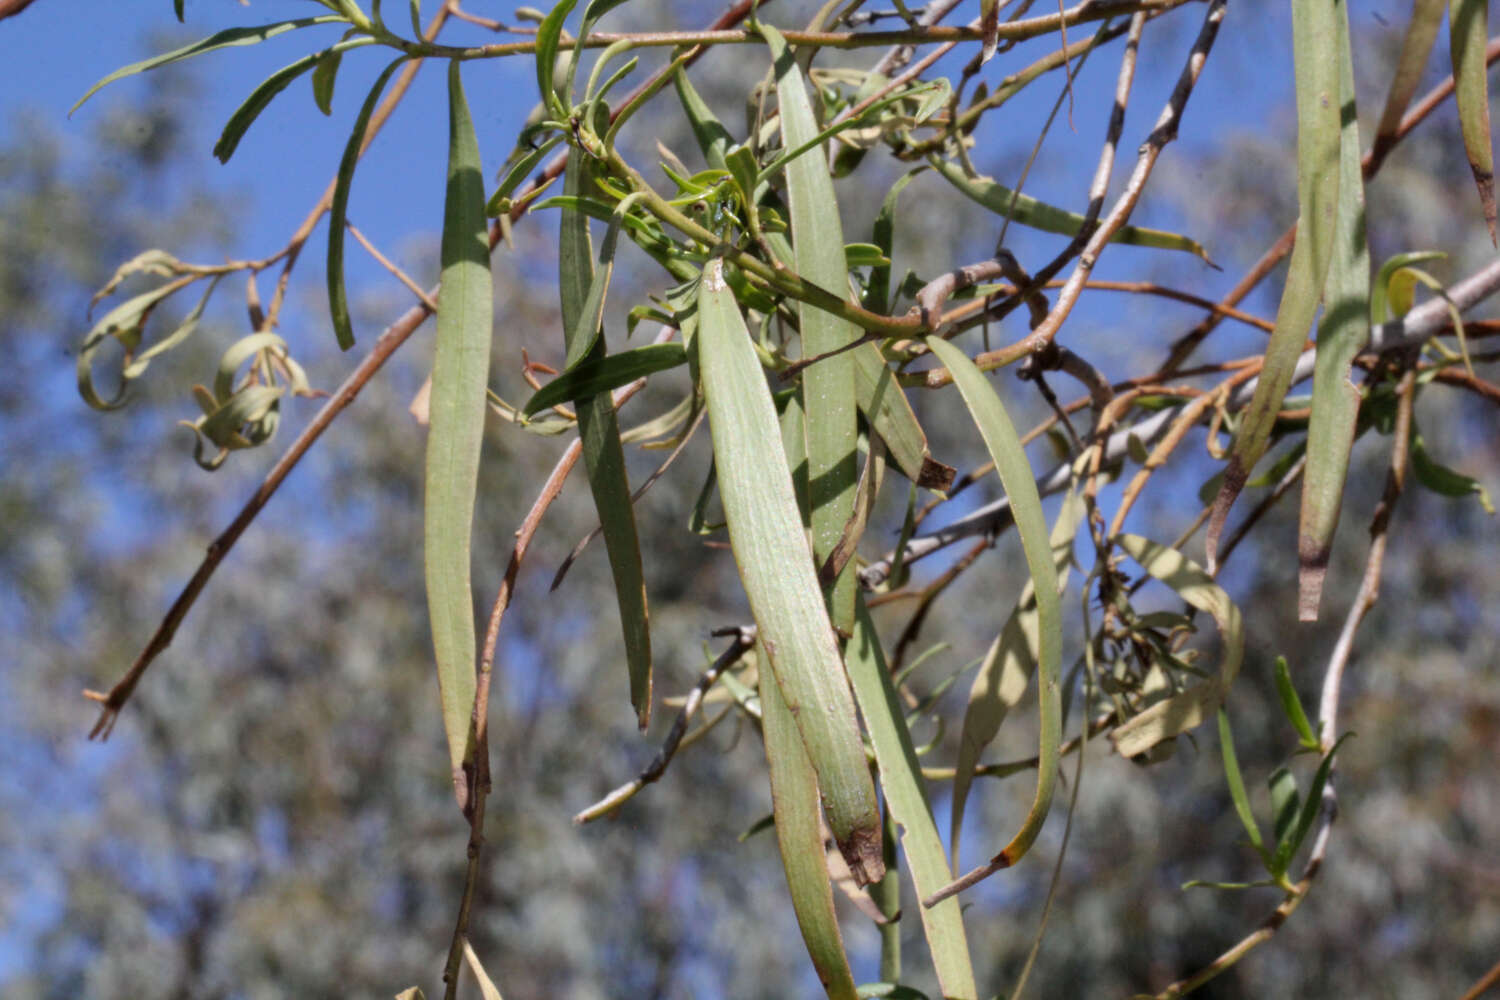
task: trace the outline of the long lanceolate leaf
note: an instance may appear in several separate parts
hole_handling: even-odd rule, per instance
[[[638,538],[616,414],[609,392],[602,392],[578,402],[577,415],[587,473],[605,541],[614,581],[626,652],[631,702],[642,730],[649,724],[652,700],[652,661],[646,593]],[[561,309],[568,357],[590,362],[604,358],[606,350],[596,304],[590,305],[595,279],[588,215],[575,209],[563,209],[559,245]],[[592,157],[576,148],[569,155],[565,184],[566,195],[587,196],[592,186]],[[592,340],[592,346],[583,351],[575,350],[580,340]]]
[[[215,157],[225,164],[231,158],[244,134],[275,97],[296,79],[319,64],[325,58],[351,49],[374,44],[375,40],[367,36],[337,43],[332,47],[299,59],[273,74],[256,87],[231,116],[213,150]]]
[[[857,479],[857,446],[855,362],[847,351],[814,364],[803,373],[802,382],[807,425],[810,494],[814,552],[820,566],[840,540],[853,513]],[[821,147],[816,147],[786,165],[795,269],[801,276],[842,298],[847,296],[848,274],[842,229],[832,181]],[[762,25],[774,61],[784,146],[791,150],[812,141],[820,133],[801,73],[783,38],[772,28]],[[805,303],[798,303],[804,357],[839,351],[859,335],[854,325]],[[835,627],[847,634],[853,623],[855,568],[852,559],[833,583],[829,603]]]
[[[902,830],[901,842],[918,896],[925,897],[944,887],[952,875],[922,782],[918,759],[877,633],[863,600],[857,596],[854,630],[847,652],[849,675],[873,744],[887,806]],[[920,907],[920,915],[944,997],[953,1000],[978,997],[959,901],[952,897],[932,907]]]
[[[449,112],[450,138],[444,223],[441,247],[442,279],[431,393],[425,486],[424,545],[426,584],[444,718],[457,797],[462,808],[469,806],[467,769],[472,765],[475,735],[471,727],[475,695],[475,628],[472,599],[470,541],[485,413],[493,308],[481,162],[472,122],[462,86],[457,60],[449,68]]]
[[[1030,228],[1061,235],[1077,236],[1086,220],[1084,216],[1052,205],[1006,187],[987,177],[970,177],[959,164],[933,156],[928,159],[933,167],[959,191],[989,210]],[[1128,225],[1119,228],[1111,238],[1111,242],[1191,253],[1205,261],[1210,261],[1207,251],[1201,244],[1185,236],[1151,228]]]
[[[761,670],[759,686],[764,737],[771,787],[776,836],[794,909],[805,944],[824,989],[833,1000],[853,1000],[857,994],[838,923],[823,845],[817,776],[809,760],[800,733],[770,669]]]
[[[1343,132],[1340,151],[1338,216],[1324,297],[1324,311],[1318,333],[1311,418],[1309,426],[1299,532],[1299,617],[1306,621],[1316,620],[1333,537],[1338,520],[1361,397],[1350,377],[1353,360],[1369,339],[1371,281],[1361,164],[1361,146],[1355,104],[1353,67],[1346,11],[1341,7],[1338,14],[1340,32],[1338,49]]]
[[[1372,157],[1379,160],[1393,144],[1402,118],[1419,85],[1440,25],[1447,0],[1414,0],[1410,19],[1396,64],[1386,102],[1379,121],[1372,147]]]
[[[1013,865],[1027,852],[1045,821],[1054,791],[1061,730],[1060,687],[1061,630],[1057,575],[1034,474],[1011,421],[993,387],[963,351],[939,337],[926,338],[930,350],[950,372],[981,433],[1010,502],[1037,601],[1039,655],[1037,668],[1040,727],[1037,788],[1032,807],[1011,841],[985,867],[989,872]],[[970,874],[959,883],[972,884]]]
[[[982,753],[997,734],[1010,709],[1020,702],[1028,687],[1038,658],[1040,625],[1033,585],[1028,584],[981,664],[972,684],[961,729],[951,801],[951,853],[956,862],[959,856],[962,826],[969,790]],[[1073,543],[1084,509],[1083,499],[1071,491],[1064,501],[1051,533],[1051,544],[1061,589],[1066,584]]]
[[[1340,0],[1294,0],[1292,7],[1293,44],[1298,124],[1298,177],[1299,219],[1287,278],[1256,391],[1241,420],[1222,486],[1216,499],[1206,538],[1208,570],[1212,575],[1217,570],[1217,545],[1230,509],[1264,450],[1322,295],[1334,244],[1339,206],[1341,127],[1339,93]]]
[[[360,109],[340,162],[333,197],[330,204],[327,267],[330,313],[337,342],[341,350],[348,350],[355,342],[348,304],[344,272],[345,227],[350,190],[354,173],[370,119],[390,77],[408,58],[404,55],[391,62],[377,78]]]
[[[1176,551],[1140,536],[1126,534],[1117,539],[1119,547],[1139,563],[1153,577],[1166,583],[1189,605],[1209,613],[1217,624],[1225,646],[1218,676],[1152,705],[1113,730],[1111,736],[1119,753],[1127,758],[1146,751],[1157,744],[1199,725],[1217,712],[1238,672],[1243,658],[1244,634],[1241,613],[1228,596],[1202,569]]]
[[[69,109],[69,115],[106,85],[126,77],[227,47],[251,45],[289,31],[317,25],[347,23],[347,18],[340,15],[323,15],[315,17],[293,19],[260,26],[227,29],[187,46],[122,67],[98,81]]]
[[[828,613],[820,594],[811,550],[801,521],[770,392],[737,303],[723,275],[723,260],[715,258],[706,265],[699,288],[697,345],[700,375],[707,403],[719,483],[732,548],[768,662],[794,718],[815,772],[832,832],[854,876],[865,884],[879,879],[883,873],[881,819],[862,744],[852,696]]]
[[[1455,84],[1455,98],[1458,108],[1463,139],[1492,242],[1496,242],[1497,212],[1494,191],[1493,160],[1485,53],[1488,40],[1488,0],[1449,0],[1450,46]]]

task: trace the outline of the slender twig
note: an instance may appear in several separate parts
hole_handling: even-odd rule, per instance
[[[351,222],[346,222],[347,227],[350,232],[369,254],[399,281],[404,286],[431,312],[436,313],[437,307],[435,301],[403,270],[391,261]]]
[[[1477,981],[1474,986],[1464,993],[1460,1000],[1476,1000],[1500,983],[1500,962],[1497,963]]]
[[[573,822],[580,825],[612,813],[646,786],[658,780],[664,773],[674,756],[692,719],[698,712],[705,696],[725,670],[737,663],[755,643],[755,631],[754,627],[740,626],[730,630],[734,641],[704,672],[688,695],[660,750],[650,763],[636,778],[619,787],[573,817]]]

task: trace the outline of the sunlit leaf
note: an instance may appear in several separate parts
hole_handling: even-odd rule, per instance
[[[326,270],[331,320],[340,350],[347,350],[356,343],[349,311],[344,269],[344,251],[348,203],[354,174],[371,117],[390,77],[407,59],[404,55],[392,61],[377,78],[361,107],[341,159],[330,204],[328,249]]]
[[[522,412],[529,416],[549,407],[605,393],[645,376],[685,364],[687,360],[686,350],[679,344],[667,343],[642,346],[628,351],[587,360],[561,375],[538,390],[525,405]]]
[[[449,68],[449,150],[441,254],[442,275],[431,391],[424,502],[424,555],[427,595],[454,789],[461,808],[469,808],[467,769],[473,762],[476,636],[472,593],[470,544],[484,423],[493,316],[492,290],[480,155],[460,75],[460,62],[453,60]]]
[[[1304,621],[1316,620],[1340,511],[1362,395],[1351,379],[1352,362],[1368,341],[1370,332],[1371,266],[1366,234],[1360,134],[1355,106],[1354,73],[1346,12],[1341,5],[1337,13],[1339,74],[1343,129],[1340,145],[1337,219],[1323,301],[1323,313],[1317,336],[1317,351],[1299,525],[1299,618]]]
[[[1040,648],[1040,619],[1033,585],[1029,580],[1010,614],[981,663],[971,685],[961,729],[951,799],[950,841],[952,858],[959,858],[962,827],[969,791],[983,751],[995,737],[1006,716],[1026,692],[1037,664]],[[1066,586],[1074,538],[1086,506],[1077,493],[1068,493],[1049,536],[1060,589]]]
[[[1497,213],[1494,190],[1493,155],[1490,121],[1486,55],[1488,40],[1488,0],[1449,0],[1450,49],[1455,85],[1455,96],[1465,148],[1492,243],[1497,243]]]
[[[107,85],[120,79],[222,48],[255,44],[285,32],[316,25],[348,23],[342,15],[322,15],[316,17],[293,19],[255,27],[243,27],[227,29],[192,44],[120,68],[95,83],[69,110],[70,115],[94,94]]]
[[[1298,227],[1273,333],[1265,353],[1262,371],[1251,401],[1243,412],[1222,486],[1215,501],[1206,539],[1208,569],[1216,571],[1218,542],[1230,510],[1256,462],[1263,455],[1322,295],[1334,244],[1339,209],[1341,122],[1339,95],[1341,91],[1339,49],[1341,8],[1336,0],[1300,0],[1292,6],[1293,47],[1298,123]]]
[[[700,286],[697,349],[730,541],[761,640],[780,689],[792,711],[817,777],[831,828],[850,869],[863,884],[883,875],[881,821],[858,727],[853,699],[814,570],[813,554],[804,533],[780,436],[774,404],[742,317],[716,258],[707,263]]]
[[[296,79],[323,59],[350,49],[374,44],[374,40],[366,36],[338,43],[330,48],[299,59],[273,74],[261,83],[231,115],[213,149],[214,156],[226,164],[233,154],[244,134],[275,97]]]
[[[825,860],[820,816],[818,780],[793,717],[770,670],[762,670],[759,685],[765,746],[770,776],[776,836],[795,913],[807,950],[829,998],[854,998],[854,983],[844,948]]]
[[[847,351],[808,367],[801,377],[806,410],[810,492],[814,556],[821,566],[838,543],[852,515],[857,481],[855,362]],[[847,296],[848,278],[841,221],[826,157],[819,153],[795,158],[786,167],[795,271],[803,278],[843,298]],[[816,141],[819,130],[800,70],[779,32],[761,23],[774,63],[784,145],[789,151]],[[824,355],[846,346],[859,334],[853,324],[801,301],[797,304],[804,356]],[[855,577],[852,561],[837,577],[828,595],[833,625],[846,634],[852,626]]]
[[[631,700],[640,729],[649,725],[652,703],[652,662],[647,601],[639,542],[616,413],[608,391],[578,401],[577,415],[586,468],[611,567],[625,647]],[[584,361],[597,361],[607,354],[599,317],[606,274],[595,274],[587,214],[572,208],[562,210],[559,243],[559,287],[567,357]],[[586,196],[592,191],[593,158],[576,147],[569,152],[564,192],[574,196]],[[611,220],[621,218],[623,213],[614,212]],[[612,259],[613,246],[604,248]]]
[[[847,648],[848,672],[862,715],[869,730],[887,806],[901,830],[901,844],[919,899],[931,895],[950,881],[952,869],[946,857],[922,780],[916,752],[880,641],[863,599],[857,595],[854,631]],[[949,898],[932,907],[919,906],[920,916],[944,998],[978,998],[959,899]]]
[[[1013,865],[1031,846],[1046,819],[1055,786],[1061,730],[1060,693],[1061,626],[1057,572],[1033,472],[1012,423],[992,385],[962,350],[937,336],[929,336],[926,341],[933,354],[949,370],[980,431],[1010,503],[1036,597],[1038,621],[1038,708],[1040,720],[1038,781],[1033,804],[1017,833],[992,862]]]
[[[961,192],[990,211],[1006,217],[1019,224],[1045,232],[1075,237],[1081,230],[1086,217],[1015,192],[987,177],[970,177],[960,165],[935,156],[928,159],[931,165]],[[1211,259],[1203,245],[1185,236],[1144,227],[1125,225],[1111,237],[1111,242],[1191,253],[1210,264]]]

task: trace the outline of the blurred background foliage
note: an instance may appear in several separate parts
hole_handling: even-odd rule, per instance
[[[420,505],[423,432],[406,412],[430,353],[430,328],[371,384],[242,541],[104,745],[83,740],[94,711],[78,694],[115,678],[279,447],[238,456],[212,478],[189,463],[185,383],[202,381],[244,320],[226,307],[116,414],[88,413],[72,387],[72,358],[90,297],[120,262],[153,245],[199,259],[244,255],[235,227],[256,206],[213,194],[201,180],[213,128],[192,107],[203,69],[150,75],[150,99],[68,127],[30,115],[20,93],[6,96],[10,140],[0,152],[0,525],[0,624],[8,638],[0,696],[0,993],[18,998],[388,996],[441,968],[463,872],[466,831],[453,812],[422,594]],[[672,713],[641,739],[626,701],[608,566],[595,544],[555,594],[546,589],[555,566],[592,522],[592,504],[576,475],[538,536],[504,634],[490,727],[495,781],[473,943],[507,997],[791,997],[818,991],[789,910],[773,837],[737,838],[771,810],[758,734],[730,722],[682,754],[662,780],[605,823],[575,828],[570,817],[651,759]],[[1500,802],[1493,763],[1500,750],[1500,586],[1493,521],[1475,504],[1410,489],[1398,507],[1380,605],[1363,627],[1345,688],[1345,725],[1358,735],[1339,755],[1341,817],[1321,882],[1276,941],[1200,991],[1200,997],[1455,997],[1493,963],[1500,938]],[[1226,792],[1213,735],[1146,770],[1091,746],[1058,899],[1034,981],[1034,996],[1118,996],[1161,987],[1205,964],[1266,916],[1277,894],[1179,888],[1189,878],[1233,880],[1256,873]],[[1226,579],[1248,622],[1249,658],[1231,707],[1246,777],[1258,790],[1293,742],[1269,678],[1277,653],[1311,686],[1362,571],[1365,530],[1384,475],[1385,445],[1367,440],[1357,447],[1323,625],[1295,624],[1295,508],[1284,504],[1232,561]],[[1289,103],[1255,130],[1216,130],[1211,106],[1190,109],[1184,142],[1164,157],[1149,209],[1210,243],[1230,271],[1251,261],[1295,213]],[[708,630],[747,619],[729,554],[684,530],[708,457],[701,439],[641,503],[660,692],[686,691],[706,663]],[[1408,248],[1463,247],[1447,274],[1463,275],[1488,253],[1451,110],[1399,148],[1369,192],[1374,259]],[[1057,814],[1033,858],[966,897],[968,931],[981,983],[1011,983],[1029,949],[1064,823]],[[494,425],[487,440],[476,533],[476,591],[493,595],[517,524],[561,444]],[[559,343],[554,290],[526,261],[552,259],[554,223],[517,225],[515,250],[497,253],[496,388],[518,400],[520,347]],[[965,577],[934,610],[923,637],[954,644],[914,682],[929,687],[982,652],[1020,585],[990,571]],[[1500,482],[1493,404],[1467,394],[1427,392],[1417,404],[1425,434],[1446,459],[1493,486]],[[966,208],[931,180],[900,229],[898,266],[930,272],[994,238],[965,231]],[[1030,784],[979,780],[965,840],[977,861],[1025,808]],[[1152,345],[1107,340],[1157,314],[1170,335],[1192,315],[1158,302],[1114,301],[1097,350],[1115,377]],[[1158,491],[1138,516],[1146,533],[1170,538],[1195,511],[1204,465],[1175,473],[1179,499]],[[917,401],[937,456],[971,468],[975,442],[949,399]],[[760,64],[719,56],[694,77],[728,122]],[[299,333],[321,339],[325,306],[315,266],[294,285]],[[1260,28],[1246,7],[1227,23],[1220,58],[1250,69]],[[857,977],[875,979],[875,930],[850,909],[846,928]],[[355,317],[376,328],[405,303],[396,285],[365,288]],[[843,201],[853,240],[888,178],[875,171]],[[1035,713],[1021,712],[990,754],[1000,760],[1031,753]],[[1397,33],[1374,20],[1355,19],[1358,52],[1389,55]],[[641,140],[691,150],[684,127],[666,105]],[[1136,278],[1202,280],[1202,270],[1143,254]],[[1003,177],[1025,154],[981,135],[987,172]],[[672,393],[654,385],[626,412],[631,423],[670,406]],[[307,367],[315,387],[336,385],[342,361],[323,352]],[[1099,132],[1083,122],[1048,141],[1086,151]],[[1386,75],[1370,58],[1360,93],[1376,108]],[[1044,409],[1005,374],[1001,388],[1033,419]],[[411,261],[435,258],[433,236],[403,248]],[[299,427],[317,401],[295,400],[284,418]],[[907,914],[907,948],[925,950],[913,911]],[[788,3],[777,16],[803,21],[813,5]],[[956,726],[930,759],[951,763]],[[1249,308],[1272,312],[1277,280]]]

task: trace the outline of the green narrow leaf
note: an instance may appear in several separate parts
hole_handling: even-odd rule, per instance
[[[1227,783],[1234,806],[1251,843],[1258,852],[1264,852],[1262,835],[1250,804],[1238,763],[1231,728],[1227,714],[1221,706],[1217,714],[1221,751]]]
[[[480,155],[460,76],[460,63],[455,60],[449,66],[449,152],[441,254],[442,278],[431,391],[424,506],[424,547],[426,583],[445,727],[456,794],[462,809],[469,806],[467,769],[473,765],[476,636],[472,596],[470,543],[484,422],[493,315],[492,287]]]
[[[586,468],[612,571],[626,653],[631,701],[641,730],[649,724],[652,705],[652,660],[646,591],[637,531],[617,418],[610,393],[604,392],[578,401],[577,415]],[[563,209],[559,242],[561,313],[568,357],[597,362],[608,353],[598,322],[598,304],[590,306],[595,280],[588,216],[575,208]],[[576,147],[570,151],[565,178],[565,193],[578,198],[591,193],[593,158]],[[579,349],[579,340],[591,341],[587,349]]]
[[[414,39],[421,39],[423,36],[423,30],[421,20],[421,0],[409,0],[409,12],[411,25]]]
[[[1272,874],[1278,877],[1284,874],[1313,826],[1321,806],[1322,793],[1331,775],[1335,755],[1352,733],[1343,735],[1322,759],[1294,822],[1279,839],[1270,867]]]
[[[575,368],[586,358],[591,357],[602,336],[602,323],[605,300],[612,277],[620,227],[636,197],[627,195],[613,210],[598,256],[598,268],[594,269],[582,302],[573,321],[578,325],[566,336],[567,350],[565,370]]]
[[[714,169],[728,169],[726,153],[734,143],[732,136],[717,118],[692,85],[685,71],[679,68],[673,76],[678,96],[693,132],[708,165]]]
[[[1297,0],[1292,7],[1293,46],[1298,116],[1298,224],[1286,282],[1256,390],[1241,419],[1222,486],[1215,501],[1206,539],[1209,573],[1217,570],[1217,546],[1230,510],[1259,458],[1263,454],[1322,295],[1332,253],[1339,211],[1341,124],[1339,97],[1340,89],[1338,0]]]
[[[565,100],[558,97],[554,79],[557,54],[565,20],[576,4],[577,0],[561,0],[539,25],[536,38],[535,64],[541,101],[560,119],[565,119],[569,113]]]
[[[919,762],[876,630],[862,598],[857,595],[854,631],[847,650],[848,673],[875,752],[882,787],[890,813],[902,829],[901,844],[919,899],[931,895],[951,880],[952,869],[946,857],[922,780]],[[952,896],[934,906],[918,908],[944,998],[977,1000],[977,991],[959,900]]]
[[[996,735],[1008,713],[1023,697],[1037,662],[1040,645],[1040,624],[1033,586],[1029,581],[983,661],[971,685],[961,730],[951,800],[950,844],[952,858],[959,859],[963,819],[974,773],[983,752]],[[1066,586],[1075,534],[1084,512],[1083,500],[1071,490],[1065,499],[1051,533],[1050,541],[1060,589]]]
[[[1312,726],[1292,682],[1286,659],[1278,656],[1274,665],[1274,678],[1280,701],[1284,712],[1298,733],[1299,741],[1304,748],[1316,750],[1319,746],[1319,739]]]
[[[185,0],[173,0],[174,13],[177,19],[181,24],[185,19]]]
[[[1497,213],[1494,190],[1494,171],[1485,51],[1488,41],[1488,0],[1449,0],[1450,51],[1455,83],[1455,98],[1459,113],[1462,136],[1492,242],[1497,244]]]
[[[723,260],[716,258],[707,263],[700,284],[696,343],[731,545],[768,660],[807,749],[835,838],[856,879],[867,884],[883,876],[881,819],[865,757],[853,700],[833,630],[817,583],[812,552],[803,528],[779,436],[774,404],[739,309],[723,275]]]
[[[1033,471],[1011,421],[993,387],[963,351],[935,335],[927,338],[927,345],[941,363],[946,366],[980,430],[1009,500],[1036,596],[1039,634],[1038,701],[1040,720],[1038,779],[1033,805],[1015,836],[991,863],[1011,866],[1027,852],[1045,821],[1055,787],[1061,728],[1060,693],[1061,626],[1057,574]]]
[[[917,485],[944,494],[951,487],[956,471],[953,467],[931,458],[926,437],[904,392],[883,356],[874,344],[864,344],[851,351],[855,368],[855,389],[858,408],[889,450],[897,468]]]
[[[770,776],[776,836],[799,928],[821,983],[830,998],[854,998],[855,986],[839,928],[823,845],[817,776],[809,760],[794,719],[770,670],[761,670],[759,680],[764,739]]]
[[[934,156],[928,159],[934,168],[962,193],[992,212],[1008,217],[1015,222],[1041,231],[1072,237],[1079,233],[1085,220],[1083,216],[1015,192],[987,177],[969,177],[962,166]],[[1186,236],[1149,228],[1127,225],[1120,228],[1112,237],[1110,242],[1190,253],[1212,264],[1205,247]]]
[[[609,392],[645,376],[686,364],[688,354],[682,345],[673,343],[647,345],[623,352],[587,360],[562,374],[533,394],[522,410],[523,414],[529,416],[549,407]]]
[[[1371,155],[1378,159],[1394,142],[1402,118],[1419,85],[1442,20],[1447,0],[1413,0],[1411,18],[1406,31],[1386,101],[1377,128]]]
[[[343,53],[331,51],[319,58],[314,68],[312,78],[312,87],[315,104],[325,116],[332,115],[332,100],[335,88],[336,80]]]
[[[263,81],[231,115],[213,149],[213,155],[223,163],[228,162],[246,131],[272,100],[296,79],[323,59],[353,48],[374,44],[374,38],[362,37],[338,43],[325,50],[301,58],[278,71]]]
[[[926,168],[917,167],[903,175],[895,182],[887,193],[872,225],[872,241],[880,250],[887,262],[872,268],[866,285],[863,304],[866,309],[881,315],[887,315],[891,307],[890,292],[891,265],[888,260],[893,257],[897,204],[900,196],[909,183]]]
[[[1125,534],[1116,539],[1119,547],[1146,570],[1148,574],[1168,585],[1189,605],[1209,613],[1214,619],[1225,647],[1218,675],[1151,706],[1112,730],[1111,738],[1121,756],[1132,757],[1201,724],[1220,707],[1241,666],[1245,642],[1242,617],[1239,609],[1204,570],[1178,552],[1138,535]]]
[[[846,351],[811,366],[801,376],[807,419],[809,474],[814,557],[821,566],[838,543],[853,513],[857,479],[857,412],[854,359]],[[795,270],[805,279],[842,298],[847,297],[848,277],[841,221],[826,157],[818,153],[795,158],[786,168]],[[790,150],[813,141],[820,132],[801,72],[779,32],[761,23],[774,63],[784,147]],[[804,357],[835,352],[859,336],[853,324],[800,301],[798,307]],[[852,559],[837,577],[828,596],[834,627],[846,635],[853,626],[855,567]]]
[[[1281,845],[1286,841],[1288,833],[1294,828],[1295,819],[1301,802],[1296,780],[1289,768],[1284,766],[1277,769],[1268,780],[1272,803],[1273,823],[1273,835],[1277,845],[1276,855],[1281,853]],[[1276,870],[1271,873],[1278,876],[1286,871],[1284,866]]]
[[[1443,465],[1432,458],[1421,435],[1413,430],[1410,450],[1413,472],[1419,483],[1428,489],[1441,495],[1456,498],[1475,495],[1487,514],[1495,515],[1495,508],[1487,490],[1479,481]]]
[[[401,56],[391,62],[377,78],[360,109],[340,162],[330,205],[328,248],[326,272],[331,320],[340,350],[347,350],[354,345],[355,339],[349,310],[344,270],[344,253],[348,202],[354,174],[370,119],[390,77],[407,57]]]
[[[131,64],[114,71],[97,82],[69,109],[69,116],[99,90],[117,80],[223,48],[255,44],[286,32],[316,25],[348,23],[342,15],[322,15],[313,17],[288,20],[261,26],[228,29],[178,49]]]
[[[1337,12],[1339,92],[1343,133],[1340,141],[1337,219],[1323,301],[1323,317],[1317,333],[1317,351],[1299,525],[1299,620],[1316,621],[1334,535],[1338,523],[1362,394],[1351,379],[1352,363],[1370,337],[1371,265],[1366,233],[1360,135],[1356,110],[1352,56],[1346,10],[1341,3]]]

